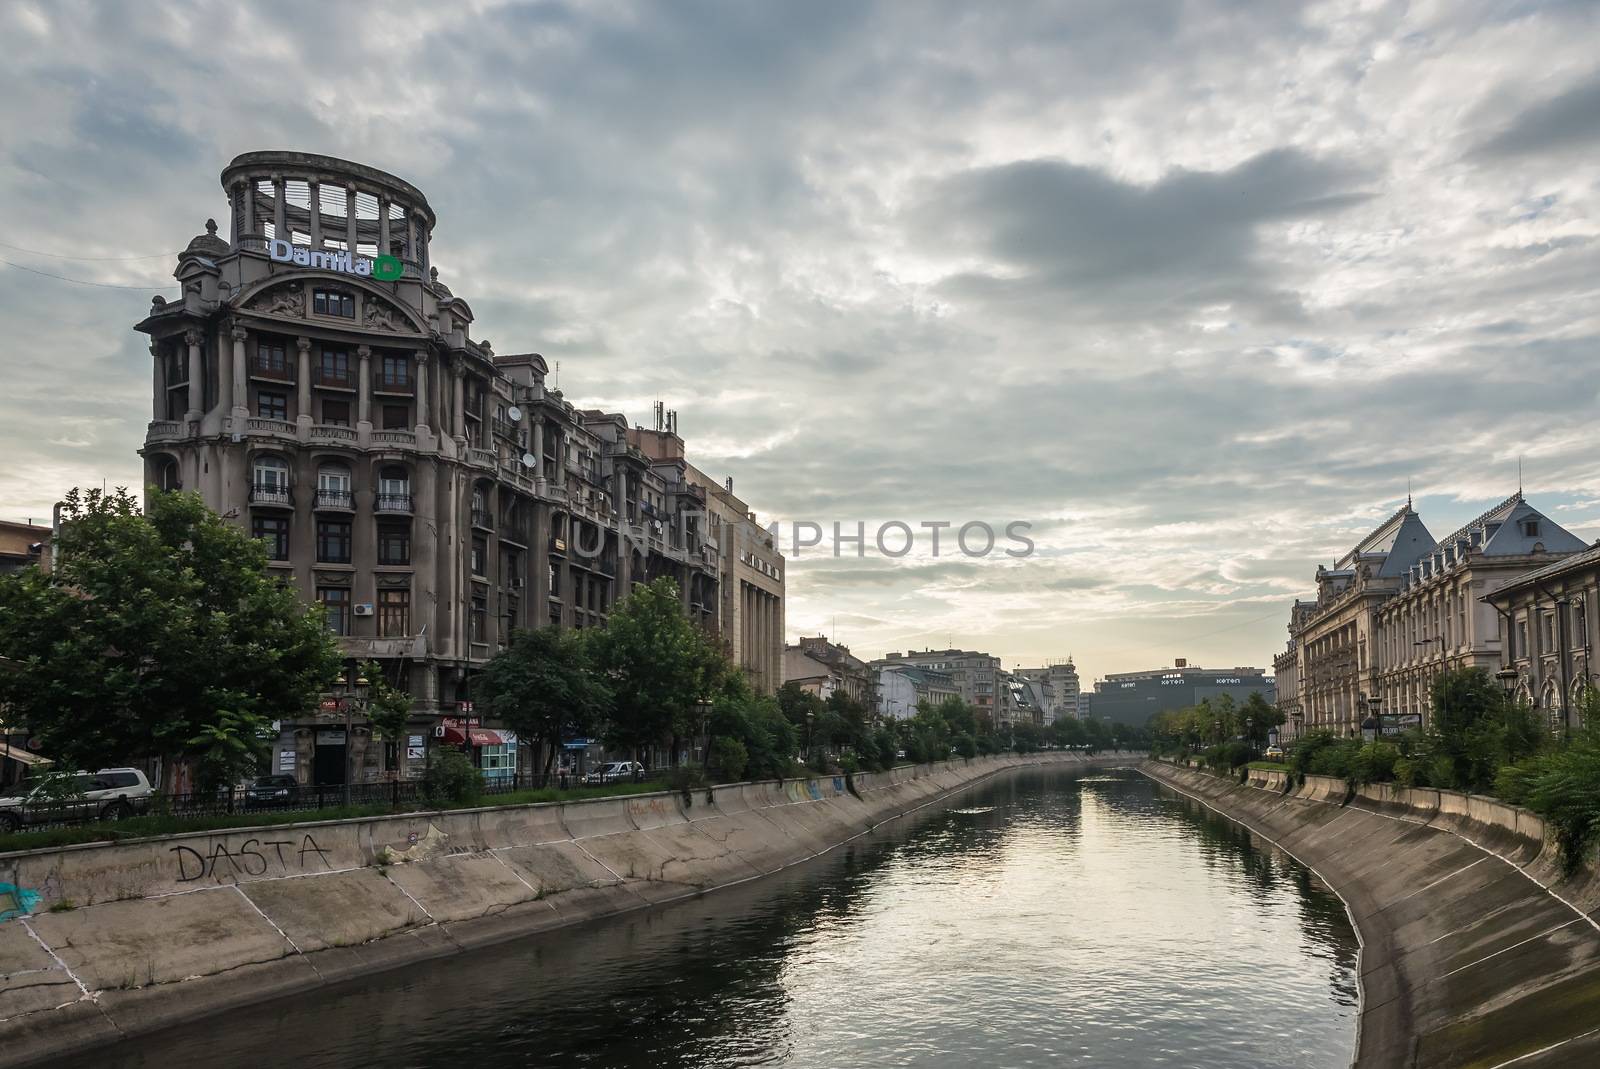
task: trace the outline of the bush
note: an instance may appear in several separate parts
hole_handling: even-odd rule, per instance
[[[712,741],[709,755],[712,766],[717,769],[723,782],[736,782],[740,781],[748,764],[749,755],[746,747],[740,740],[724,737],[718,737]]]
[[[1348,763],[1348,781],[1353,786],[1394,780],[1396,766],[1401,758],[1400,751],[1395,747],[1383,741],[1374,741],[1360,746],[1351,757]]]
[[[952,741],[952,746],[962,758],[971,758],[977,755],[978,751],[977,743],[971,735],[963,733],[955,736]]]
[[[423,779],[423,794],[429,804],[437,807],[473,805],[481,797],[484,785],[482,773],[463,752],[453,749],[441,749],[433,753]]]

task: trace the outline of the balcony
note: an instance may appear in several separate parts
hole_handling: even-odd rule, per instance
[[[313,426],[311,433],[313,440],[323,440],[338,443],[354,443],[357,439],[357,435],[354,429],[346,426],[331,424],[318,424]]]
[[[488,531],[493,531],[492,515],[487,508],[475,507],[471,509],[470,521],[472,527]]]
[[[292,421],[263,417],[249,417],[246,422],[247,430],[253,434],[268,434],[292,437],[296,434],[296,426]]]
[[[286,362],[275,362],[258,358],[252,359],[248,367],[249,377],[256,379],[281,383],[293,383],[295,379],[292,367]]]
[[[528,529],[525,525],[508,518],[503,518],[498,529],[499,538],[502,542],[509,541],[522,546],[527,546],[529,541],[528,536]]]
[[[565,539],[558,536],[552,535],[548,541],[548,549],[551,554],[565,557],[567,553],[567,543]]]
[[[412,495],[408,493],[380,493],[375,497],[374,512],[396,514],[410,514],[413,510]]]
[[[372,432],[371,441],[375,444],[409,447],[413,447],[417,444],[415,431],[391,430],[376,430]]]
[[[318,489],[315,494],[314,507],[318,510],[331,510],[354,511],[355,507],[354,496],[352,492],[347,490],[325,489]]]
[[[492,469],[497,466],[497,457],[493,451],[474,446],[470,446],[468,450],[468,462],[473,465]]]
[[[253,484],[250,491],[249,503],[254,506],[293,508],[292,490],[286,484]]]
[[[147,441],[153,441],[173,440],[183,437],[185,433],[185,425],[183,421],[171,420],[154,420],[149,423],[147,431]]]
[[[398,396],[414,396],[416,388],[415,381],[408,376],[389,376],[380,374],[373,379],[372,389],[375,394],[380,394]]]
[[[312,383],[319,387],[352,390],[356,389],[356,373],[347,367],[341,367],[317,365],[312,368]]]
[[[518,440],[517,425],[507,420],[496,417],[491,420],[492,431],[495,435],[514,440]]]

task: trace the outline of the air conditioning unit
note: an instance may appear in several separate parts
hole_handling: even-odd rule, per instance
[[[353,612],[355,616],[370,616],[374,615],[374,607],[372,603],[358,603],[353,606]]]
[[[523,589],[525,585],[525,579],[520,577],[513,577],[511,580],[510,585],[512,589]]]

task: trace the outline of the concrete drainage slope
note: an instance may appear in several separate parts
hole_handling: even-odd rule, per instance
[[[1362,999],[1357,1068],[1453,1067],[1536,1069],[1600,1065],[1600,882],[1592,869],[1565,876],[1555,844],[1536,815],[1480,796],[1378,785],[1351,790],[1343,780],[1311,775],[1293,790],[1284,773],[1251,773],[1246,784],[1149,760],[1140,770],[1270,839],[1317,872],[1344,899],[1363,942],[1359,968]]]
[[[844,777],[730,785],[693,793],[690,804],[669,792],[558,804],[487,808],[161,837],[115,845],[94,845],[0,855],[0,885],[19,906],[0,914],[0,1066],[105,1043],[240,1004],[535,931],[669,901],[758,877],[816,856],[898,816],[1007,769],[1043,763],[1101,766],[1130,763],[1127,757],[1050,754],[902,768],[855,776],[852,793]]]

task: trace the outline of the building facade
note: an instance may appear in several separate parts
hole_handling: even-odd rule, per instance
[[[1094,718],[1140,727],[1147,725],[1154,714],[1196,705],[1203,700],[1227,694],[1240,704],[1255,692],[1271,703],[1275,695],[1274,679],[1260,668],[1242,667],[1223,669],[1206,669],[1187,665],[1186,661],[1178,660],[1173,667],[1109,675],[1096,682],[1091,708]]]
[[[812,664],[823,666],[832,681],[830,692],[839,691],[870,710],[876,698],[876,678],[868,664],[852,654],[847,646],[834,643],[821,635],[800,638],[796,645],[785,648],[785,680],[814,677],[816,670]]]
[[[1065,662],[1052,662],[1042,668],[1018,668],[1014,674],[1024,679],[1045,684],[1048,690],[1046,721],[1051,722],[1061,719],[1077,718],[1080,690],[1080,683],[1076,667],[1070,657]]]
[[[1399,589],[1377,610],[1380,673],[1377,692],[1386,728],[1425,727],[1431,714],[1431,681],[1445,671],[1477,667],[1493,673],[1502,668],[1504,639],[1500,616],[1484,598],[1521,577],[1587,548],[1586,544],[1525,502],[1520,491],[1442,540],[1404,573]]]
[[[706,544],[718,560],[720,601],[717,614],[726,654],[744,670],[757,693],[773,694],[784,679],[783,654],[785,643],[785,581],[786,563],[770,532],[760,526],[754,512],[733,492],[733,478],[719,482],[685,461],[682,468],[690,486],[696,489],[706,518]],[[629,432],[630,440],[656,463],[670,464],[684,460],[684,443],[676,428],[676,413],[661,412],[659,405],[656,429],[637,428]]]
[[[1508,679],[1514,696],[1544,712],[1554,732],[1564,732],[1580,727],[1580,714],[1587,689],[1600,687],[1600,637],[1595,624],[1600,615],[1600,540],[1591,547],[1508,581],[1482,597],[1501,623],[1501,671],[1515,673]]]
[[[352,667],[370,658],[414,697],[413,728],[398,747],[375,747],[363,722],[345,739],[340,695],[330,696],[319,713],[284,720],[274,767],[308,782],[340,782],[347,760],[357,782],[419,772],[427,740],[439,736],[505,749],[488,729],[472,736],[472,674],[502,647],[514,627],[601,627],[615,602],[638,584],[669,575],[680,584],[686,614],[716,630],[720,565],[705,549],[704,498],[680,465],[658,466],[630,441],[621,415],[578,411],[546,382],[547,366],[538,354],[500,356],[474,332],[472,308],[447,287],[429,261],[436,216],[421,191],[393,175],[327,156],[257,151],[237,157],[221,175],[229,210],[228,239],[211,222],[177,259],[178,300],[158,298],[137,329],[150,336],[154,409],[142,452],[147,486],[198,491],[207,504],[266,544],[272,570],[322,607]],[[499,770],[507,754],[481,753]]]
[[[894,652],[872,662],[874,668],[892,665],[906,665],[944,673],[950,677],[963,700],[974,706],[979,717],[994,722],[999,706],[997,683],[1001,667],[1001,659],[986,653],[953,649],[937,650],[929,649],[920,651]]]
[[[950,698],[961,697],[954,682],[948,674],[904,665],[880,665],[872,669],[877,677],[877,703],[874,711],[878,718],[886,720],[900,720],[914,717],[920,704],[935,706]]]
[[[52,538],[52,528],[27,522],[0,521],[0,573],[12,572],[34,564],[49,569],[49,549]]]

